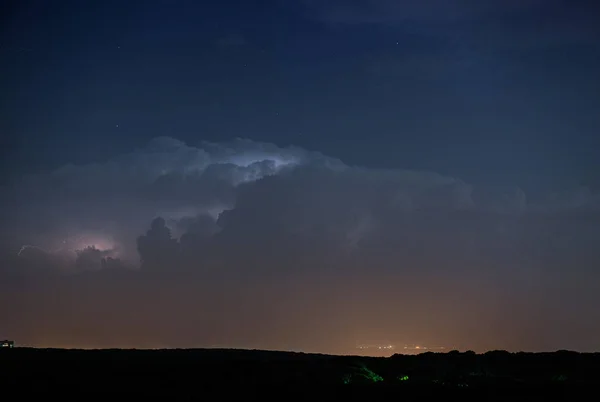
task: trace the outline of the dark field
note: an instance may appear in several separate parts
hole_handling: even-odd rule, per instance
[[[212,400],[228,398],[233,395],[245,397],[257,392],[261,395],[275,394],[280,399],[333,399],[358,397],[369,400],[385,400],[433,396],[456,397],[470,397],[500,400],[515,396],[551,397],[555,400],[571,400],[574,396],[587,394],[593,399],[598,396],[600,369],[600,354],[583,354],[571,352],[533,353],[490,352],[478,355],[470,352],[429,353],[413,356],[397,355],[387,358],[376,358],[259,351],[228,350],[74,350],[16,348],[0,350],[0,372],[5,390],[17,389],[23,393],[38,392],[47,395],[71,395],[88,398],[101,394],[150,396],[165,396],[171,398],[208,397]]]

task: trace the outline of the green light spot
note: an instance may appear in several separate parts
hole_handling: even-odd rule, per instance
[[[343,384],[347,384],[346,385],[351,383],[351,374],[345,374],[342,378]]]
[[[399,376],[398,379],[400,381],[405,381],[409,380],[409,376],[405,375],[403,376]]]
[[[374,382],[379,382],[383,381],[383,377],[382,377],[366,367],[365,365],[361,365],[359,369],[358,375],[359,375],[368,380]]]

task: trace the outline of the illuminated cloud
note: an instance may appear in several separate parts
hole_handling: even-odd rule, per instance
[[[146,231],[151,220],[160,216],[176,243],[184,236],[187,245],[194,236],[210,237],[216,250],[237,247],[244,251],[252,243],[257,249],[282,242],[309,245],[324,252],[349,252],[377,243],[379,248],[403,238],[408,227],[412,239],[418,239],[422,231],[429,238],[420,240],[426,245],[450,229],[437,227],[462,214],[490,214],[501,220],[503,215],[542,214],[585,209],[598,204],[597,199],[588,189],[577,190],[569,195],[553,196],[550,203],[531,203],[522,189],[514,188],[482,191],[458,179],[428,172],[397,170],[378,170],[344,165],[341,161],[295,147],[281,148],[274,145],[238,139],[228,143],[202,143],[197,148],[167,136],[153,140],[144,147],[102,163],[79,166],[66,166],[52,172],[24,177],[8,190],[13,196],[3,209],[7,221],[17,229],[11,236],[15,254],[22,254],[23,244],[75,261],[77,251],[90,247],[138,266],[140,257],[138,237]],[[484,232],[465,242],[472,245],[486,236]],[[436,217],[434,222],[413,221],[424,216]],[[280,248],[291,253],[290,245],[281,244]],[[505,233],[510,224],[500,222]],[[191,258],[192,251],[181,252]],[[454,235],[447,245],[458,240]],[[194,265],[193,261],[187,260],[184,265]]]
[[[53,306],[44,316],[73,317],[73,306],[112,311],[109,321],[135,339],[186,346],[198,341],[261,346],[257,339],[271,348],[283,339],[294,339],[295,344],[325,345],[330,352],[334,341],[355,343],[346,337],[353,331],[368,339],[402,337],[405,342],[441,344],[467,339],[481,348],[525,344],[555,330],[547,345],[560,345],[567,337],[556,327],[557,317],[566,320],[574,309],[600,323],[596,310],[599,252],[594,240],[600,237],[599,195],[582,188],[547,197],[529,196],[520,188],[478,188],[458,179],[430,172],[373,169],[349,166],[333,158],[296,148],[285,148],[243,140],[195,147],[170,138],[160,138],[135,151],[98,164],[65,167],[51,172],[24,178],[5,190],[3,205],[0,300],[11,304],[23,299],[8,284],[26,280],[37,289],[10,322],[38,316],[41,306]],[[63,325],[88,323],[90,334],[101,334],[91,316],[80,315]],[[169,325],[152,327],[156,313],[169,318]],[[19,326],[23,338],[34,339],[36,333]],[[122,345],[108,342],[110,337],[97,335],[102,345]],[[580,345],[590,345],[591,339],[580,339]],[[309,335],[305,328],[320,328]],[[552,294],[560,291],[560,304]],[[55,336],[64,340],[68,331]]]
[[[296,148],[279,148],[270,144],[262,144],[240,139],[221,144],[203,143],[198,147],[189,146],[173,138],[161,137],[155,139],[144,147],[102,163],[79,166],[66,166],[52,172],[24,177],[9,189],[12,197],[5,202],[5,213],[12,209],[19,209],[19,215],[9,214],[5,217],[19,229],[10,236],[17,253],[22,244],[31,244],[53,252],[64,247],[72,251],[90,246],[105,249],[118,247],[122,258],[136,261],[135,239],[153,217],[162,215],[178,234],[179,221],[206,215],[216,220],[221,212],[234,206],[237,188],[241,184],[256,181],[266,176],[278,174],[305,163],[313,163],[325,157]]]

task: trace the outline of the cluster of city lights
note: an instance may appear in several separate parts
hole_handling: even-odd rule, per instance
[[[381,350],[390,349],[394,349],[394,346],[392,345],[360,345],[359,344],[358,349],[377,349]]]

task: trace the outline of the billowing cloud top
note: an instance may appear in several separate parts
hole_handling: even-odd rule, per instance
[[[259,144],[240,139],[226,144],[203,143],[201,147],[192,147],[172,138],[162,137],[153,140],[143,148],[102,163],[79,166],[66,166],[52,172],[22,177],[5,190],[5,218],[18,230],[10,234],[10,239],[17,243],[35,244],[40,249],[59,249],[67,242],[72,242],[84,232],[114,238],[106,241],[127,242],[127,236],[134,239],[151,218],[159,215],[171,222],[206,214],[216,218],[223,210],[234,206],[236,188],[245,183],[255,181],[263,177],[284,172],[296,166],[306,164],[341,165],[339,162],[295,148],[280,149],[270,144]],[[132,250],[123,250],[129,257]],[[80,247],[86,244],[73,244]]]
[[[502,345],[525,345],[540,331],[523,323],[535,312],[540,328],[553,329],[552,316],[568,317],[573,309],[597,316],[592,308],[600,253],[594,243],[600,236],[598,197],[585,188],[533,203],[521,189],[478,189],[459,179],[428,172],[373,169],[349,166],[334,158],[294,147],[282,148],[241,139],[221,144],[203,143],[196,148],[172,138],[158,138],[138,150],[98,164],[67,166],[54,171],[19,178],[3,190],[2,275],[8,278],[46,278],[57,273],[78,273],[83,275],[77,285],[88,290],[88,274],[96,275],[94,289],[107,278],[104,273],[131,272],[142,280],[182,292],[177,301],[202,291],[207,295],[244,294],[249,307],[258,302],[250,288],[289,299],[289,310],[308,315],[303,303],[327,302],[342,318],[339,334],[370,320],[372,308],[392,314],[393,306],[409,303],[417,310],[403,313],[415,322],[417,312],[441,311],[466,326],[447,332],[448,339],[467,339],[485,348],[485,335],[494,332]],[[515,308],[525,302],[524,314],[514,313],[524,335],[517,340],[501,328],[507,323],[499,316]],[[444,319],[438,322],[414,324],[412,335],[440,329]],[[567,336],[560,332],[546,343],[558,346]],[[470,323],[486,319],[487,329],[469,327]],[[275,280],[284,291],[266,292]],[[565,301],[553,297],[562,285]],[[590,346],[588,338],[577,341],[584,347]],[[235,308],[223,300],[224,312]],[[354,318],[344,315],[349,309],[355,312]],[[341,299],[353,307],[341,307]],[[387,331],[399,332],[392,324]],[[3,297],[11,297],[7,287]]]

